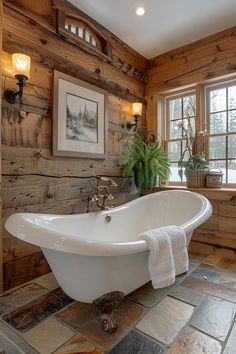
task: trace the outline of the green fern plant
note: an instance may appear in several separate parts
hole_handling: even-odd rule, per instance
[[[126,165],[124,166],[123,173],[124,176],[129,176],[133,170],[135,177],[135,181],[136,185],[139,190],[143,187],[149,187],[153,189],[155,181],[156,175],[163,179],[167,178],[170,171],[169,166],[170,166],[168,158],[166,154],[163,150],[159,145],[158,141],[146,142],[144,138],[136,134],[133,139],[131,146],[130,145],[131,154]]]

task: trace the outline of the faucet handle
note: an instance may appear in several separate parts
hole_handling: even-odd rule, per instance
[[[114,198],[114,196],[110,193],[108,196],[108,200],[113,200]]]
[[[97,195],[93,195],[92,199],[90,200],[93,202],[97,201],[98,199]]]

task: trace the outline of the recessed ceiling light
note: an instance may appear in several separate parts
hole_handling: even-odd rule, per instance
[[[140,16],[144,15],[146,11],[145,10],[143,7],[139,7],[136,9],[136,13],[139,17]]]

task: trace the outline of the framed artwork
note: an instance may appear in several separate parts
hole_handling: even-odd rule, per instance
[[[53,109],[53,156],[60,156],[94,158],[99,158],[103,159],[106,157],[107,141],[107,91],[62,73],[54,71],[54,86]]]

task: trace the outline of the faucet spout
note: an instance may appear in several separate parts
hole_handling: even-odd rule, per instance
[[[112,178],[108,177],[100,176],[102,177],[98,177],[103,181],[108,182],[109,185],[112,186],[117,187],[118,185],[117,184]]]
[[[107,204],[107,200],[112,201],[114,198],[113,194],[110,191],[109,186],[113,187],[117,187],[117,183],[112,179],[110,177],[98,176],[93,176],[95,177],[97,181],[96,191],[95,195],[94,193],[88,196],[87,205],[87,212],[91,212],[93,209],[93,204],[96,203],[96,207],[101,210],[109,210],[110,208]],[[107,182],[107,184],[100,184],[103,182]]]

